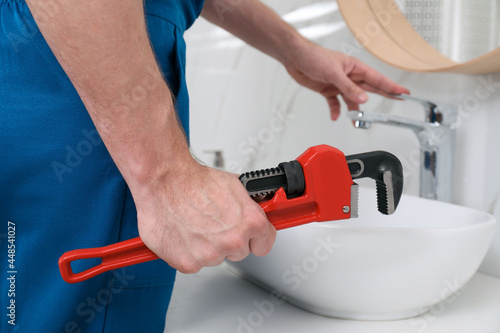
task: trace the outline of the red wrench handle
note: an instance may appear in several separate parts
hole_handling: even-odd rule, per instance
[[[346,219],[350,218],[350,211],[346,213],[344,207],[350,205],[352,180],[344,154],[335,148],[324,145],[310,148],[297,158],[303,169],[306,187],[304,193],[299,197],[288,199],[284,190],[280,188],[271,199],[259,203],[270,221],[277,230],[288,228],[312,222]],[[75,283],[83,281],[107,271],[148,261],[158,259],[156,255],[144,245],[141,239],[137,238],[98,248],[72,250],[63,254],[59,260],[59,265],[62,277],[66,282]],[[71,264],[74,260],[101,258],[102,262],[98,265],[78,273],[73,273]]]
[[[62,278],[69,283],[75,283],[83,281],[110,270],[132,265],[152,260],[159,259],[150,249],[148,249],[139,237],[138,237],[103,247],[96,248],[80,249],[69,251],[63,254],[59,260],[59,266]],[[99,258],[103,261],[98,265],[78,273],[73,272],[71,265],[73,261],[93,258]]]
[[[153,260],[160,258],[148,248],[139,237],[131,239],[103,247],[73,250],[65,253],[59,258],[59,265],[62,278],[69,283],[76,283],[81,282],[107,271]],[[94,259],[99,257],[102,261],[101,263],[84,271],[78,273],[74,273],[71,266],[72,262],[85,259]],[[279,224],[276,227],[277,230],[285,228]],[[265,201],[261,206],[269,204]]]

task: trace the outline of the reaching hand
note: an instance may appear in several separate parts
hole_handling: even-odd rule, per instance
[[[216,266],[226,258],[233,261],[243,260],[250,252],[261,257],[270,251],[276,236],[276,230],[258,204],[253,201],[235,175],[199,165],[190,163],[175,174],[166,176],[163,180],[154,183],[144,197],[145,201],[135,197],[138,214],[140,236],[144,243],[154,252],[173,267],[184,273],[194,273],[206,266]]]
[[[332,120],[336,120],[340,113],[340,103],[337,95],[341,95],[350,110],[358,110],[361,103],[364,103],[369,99],[365,91],[376,93],[385,96],[392,94],[407,94],[410,92],[405,88],[400,86],[360,61],[342,53],[327,49],[312,43],[307,43],[308,47],[303,47],[294,54],[291,61],[285,65],[288,72],[298,83],[323,95],[327,100],[330,110]]]

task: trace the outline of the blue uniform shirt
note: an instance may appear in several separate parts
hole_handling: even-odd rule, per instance
[[[0,332],[163,332],[164,320],[175,277],[175,270],[160,260],[108,272],[79,284],[67,284],[61,279],[58,268],[58,259],[64,252],[79,248],[100,247],[138,236],[135,206],[128,188],[105,147],[75,89],[54,56],[37,27],[24,0],[0,0],[0,240],[1,278],[0,287],[1,311]],[[189,133],[188,97],[184,74],[185,62],[185,48],[183,34],[200,13],[204,0],[146,0],[145,8],[149,34],[164,75],[176,97],[176,105],[184,130]],[[75,271],[84,270],[86,263],[75,264]]]

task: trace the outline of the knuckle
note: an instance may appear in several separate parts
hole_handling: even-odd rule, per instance
[[[243,235],[239,233],[233,232],[225,237],[224,243],[224,247],[226,251],[230,253],[241,250],[248,246],[248,241]]]
[[[273,227],[274,232],[270,231],[267,236],[260,239],[253,239],[253,243],[249,246],[251,246],[252,253],[257,256],[265,256],[271,252],[276,236],[276,231]]]
[[[251,229],[259,229],[265,227],[265,224],[268,223],[267,219],[258,206],[256,206],[247,210],[245,213],[244,219],[247,226]]]
[[[252,250],[252,253],[257,256],[262,257],[268,255],[272,248],[272,246],[267,246],[265,247],[260,247],[254,250]]]
[[[203,267],[197,263],[193,260],[189,260],[183,259],[185,260],[181,260],[174,268],[175,268],[180,272],[186,274],[191,274],[196,273]]]
[[[203,259],[205,267],[206,266],[212,265],[220,263],[223,259],[223,256],[221,256],[220,252],[215,250],[216,249],[206,249],[203,254]]]
[[[240,261],[246,258],[250,253],[250,251],[249,250],[236,254],[231,255],[226,258],[229,260],[235,262]]]

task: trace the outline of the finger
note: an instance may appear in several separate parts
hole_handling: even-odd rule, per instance
[[[392,95],[384,91],[365,82],[358,83],[358,85],[363,89],[368,92],[373,93],[386,97],[390,98]]]
[[[247,257],[250,253],[250,246],[249,241],[247,238],[244,245],[240,245],[237,249],[233,249],[231,252],[226,255],[226,258],[231,261],[238,261],[242,260]]]
[[[204,265],[196,260],[195,258],[188,256],[184,256],[180,258],[175,258],[175,260],[170,260],[168,263],[171,267],[177,270],[182,273],[187,274],[192,274],[196,273],[200,271]]]
[[[225,258],[224,257],[220,257],[216,260],[213,260],[208,262],[203,266],[206,267],[213,267],[218,266],[223,263],[223,262]]]
[[[257,236],[250,239],[250,252],[257,256],[263,256],[267,255],[270,251],[275,241],[276,235],[276,230],[274,226],[270,223],[268,223],[264,236]]]
[[[207,245],[200,248],[199,247],[197,252],[194,257],[196,262],[198,266],[203,267],[212,267],[220,265],[223,261],[225,257],[217,247],[212,245]]]
[[[373,93],[375,93],[382,96],[393,99],[397,99],[398,98],[394,97],[394,94],[390,94],[385,91],[378,88],[370,85],[370,84],[364,82],[362,83],[358,83],[360,87],[364,89],[366,91]]]
[[[329,106],[331,119],[334,121],[337,120],[340,114],[340,111],[341,105],[337,97],[337,95],[332,95],[330,96],[325,96],[327,100],[328,106]]]
[[[231,261],[240,261],[247,257],[250,253],[250,251],[245,251],[247,252],[236,254],[232,254],[227,256],[226,258]]]
[[[363,82],[376,88],[386,94],[410,94],[409,90],[397,84],[393,81],[378,72],[372,68],[366,65],[361,62],[356,62],[356,68],[352,72],[350,76],[351,79],[357,82]]]
[[[343,96],[344,96],[355,103],[365,103],[368,99],[368,97],[364,90],[356,84],[346,75],[340,75],[337,79],[336,85],[341,92]]]
[[[345,102],[347,106],[349,111],[354,110],[359,110],[359,104],[350,100],[344,96],[342,96],[344,101]]]

